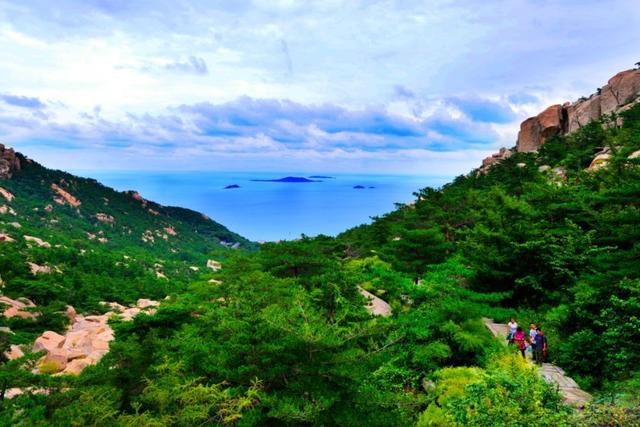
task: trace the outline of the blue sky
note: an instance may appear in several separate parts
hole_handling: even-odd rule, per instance
[[[636,0],[610,1],[489,0],[484,2],[455,0],[410,1],[178,0],[0,1],[0,140],[46,165],[64,169],[232,170],[407,173],[442,176],[465,173],[496,148],[514,145],[519,122],[550,104],[589,95],[618,70],[630,68],[640,59],[640,6]]]

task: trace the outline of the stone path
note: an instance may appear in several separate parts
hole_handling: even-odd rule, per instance
[[[539,375],[547,382],[556,385],[560,394],[564,397],[565,402],[578,408],[583,408],[587,402],[593,398],[590,394],[580,389],[578,385],[572,378],[568,377],[560,367],[549,363],[543,363],[538,370]],[[502,342],[506,345],[506,339],[508,328],[506,324],[497,323],[492,320],[487,318],[483,318],[485,326],[491,331],[493,335],[500,338]]]

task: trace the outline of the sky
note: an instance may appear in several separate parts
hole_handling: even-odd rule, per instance
[[[593,92],[617,72],[632,67],[640,58],[640,0],[546,0],[316,1],[278,0],[55,0],[0,1],[0,141],[50,167],[71,170],[125,170],[290,171],[413,174],[451,176],[467,172],[500,146],[514,146],[520,121],[551,104],[568,101]]]

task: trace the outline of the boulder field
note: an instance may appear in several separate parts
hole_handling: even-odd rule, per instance
[[[156,310],[159,302],[147,299],[139,299],[135,305],[127,307],[113,302],[102,302],[101,304],[110,308],[110,312],[100,315],[78,315],[72,307],[68,306],[65,314],[71,319],[71,326],[63,336],[53,331],[46,331],[35,340],[31,351],[46,353],[38,363],[37,372],[55,374],[68,374],[79,375],[85,367],[96,364],[109,350],[109,344],[114,338],[114,333],[108,322],[112,316],[117,315],[124,321],[129,321],[142,312],[152,315]],[[5,313],[15,307],[14,311],[20,314],[19,308],[34,307],[34,305],[4,297],[0,297],[4,303],[12,305]],[[10,359],[14,359],[23,356],[23,350],[17,346],[12,346],[9,352],[4,355]]]

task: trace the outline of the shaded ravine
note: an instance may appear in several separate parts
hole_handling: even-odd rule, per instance
[[[582,408],[593,398],[590,394],[580,389],[578,385],[573,379],[566,375],[564,371],[559,367],[550,363],[543,363],[538,370],[538,374],[548,383],[556,385],[560,394],[564,397],[566,403],[578,408]],[[506,338],[508,331],[508,327],[506,324],[496,323],[491,319],[483,318],[483,322],[493,335],[499,338],[506,345]]]

